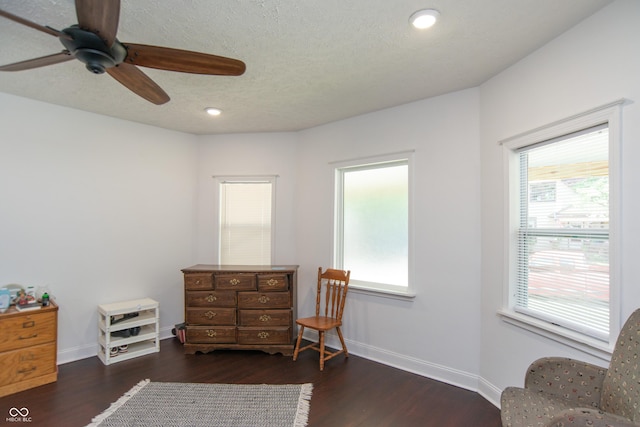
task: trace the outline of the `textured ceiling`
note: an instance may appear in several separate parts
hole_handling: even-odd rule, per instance
[[[106,74],[93,76],[78,60],[26,71],[0,73],[0,91],[82,110],[195,134],[284,131],[298,130],[401,104],[479,85],[606,5],[612,0],[292,0],[184,0],[122,0],[118,39],[123,42],[157,45],[202,52],[239,59],[246,63],[246,73],[238,77],[193,75],[143,68],[172,98],[167,104],[156,106],[130,92]],[[63,47],[56,38],[0,17],[0,65],[60,52]],[[0,0],[0,8],[40,24],[62,29],[77,22],[73,0]],[[441,12],[440,22],[432,29],[419,31],[408,26],[408,18],[415,10],[433,7]],[[209,106],[222,108],[222,115],[213,119],[202,111]]]

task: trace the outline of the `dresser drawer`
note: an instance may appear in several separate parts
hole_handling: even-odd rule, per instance
[[[0,371],[0,386],[19,382],[39,377],[43,375],[54,373],[56,370],[56,343],[50,343],[48,344],[38,345],[27,348],[0,353],[0,364],[3,368]]]
[[[186,321],[188,324],[201,325],[230,325],[228,326],[236,325],[236,308],[221,308],[214,307],[210,308],[186,308]]]
[[[291,298],[289,292],[240,292],[238,295],[238,308],[245,308],[267,309],[271,308],[291,308]]]
[[[236,297],[236,293],[232,291],[187,291],[185,299],[185,305],[189,307],[236,307],[237,303]]]
[[[258,278],[258,291],[286,291],[289,289],[288,276],[285,274],[261,274],[257,276]]]
[[[259,345],[264,344],[292,344],[291,328],[274,328],[246,327],[238,327],[238,344],[245,344]]]
[[[232,274],[214,274],[214,286],[216,290],[231,290],[235,291],[252,290],[256,290],[256,275],[252,273],[236,273]]]
[[[0,329],[0,352],[22,348],[29,346],[55,341],[57,332],[56,319],[56,312],[36,313],[20,316],[10,317],[2,320],[2,326]]]
[[[208,289],[213,289],[212,277],[212,273],[189,273],[184,275],[185,289],[189,290]]]
[[[186,339],[189,344],[225,343],[236,343],[236,328],[232,327],[216,326],[217,327],[199,326],[187,326],[186,333]]]
[[[291,310],[240,310],[239,315],[239,325],[244,326],[258,326],[262,327],[269,326],[290,326],[292,321],[292,315]]]

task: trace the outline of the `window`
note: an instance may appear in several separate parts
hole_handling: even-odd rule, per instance
[[[410,160],[406,153],[399,155],[356,162],[336,168],[336,206],[335,261],[336,267],[351,270],[350,284],[367,289],[407,294],[409,287],[409,213],[410,207],[409,192]]]
[[[267,265],[272,263],[273,247],[273,214],[275,178],[231,178],[219,179],[219,263],[230,265]]]
[[[596,341],[608,343],[613,330],[619,329],[616,286],[614,233],[617,211],[617,161],[618,117],[617,108],[607,107],[514,138],[504,143],[508,170],[507,189],[509,209],[507,235],[509,247],[507,313],[516,313],[522,320],[573,339],[580,335],[586,343]]]

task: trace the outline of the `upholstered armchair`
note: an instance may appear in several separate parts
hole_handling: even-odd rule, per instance
[[[610,427],[640,427],[640,308],[630,316],[620,333],[608,369],[567,358],[543,358],[531,363],[525,377],[524,388],[509,387],[504,390],[501,397],[501,415],[503,427],[565,427],[569,426]]]

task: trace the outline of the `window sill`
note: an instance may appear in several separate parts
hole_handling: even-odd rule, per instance
[[[568,346],[598,358],[609,363],[615,342],[610,344],[555,325],[521,314],[508,310],[504,309],[498,311],[498,315],[507,323],[552,340]]]
[[[408,301],[412,301],[416,296],[416,294],[408,290],[406,291],[396,290],[382,289],[378,288],[378,289],[350,283],[349,286],[349,292],[352,292],[367,295],[400,300]]]

